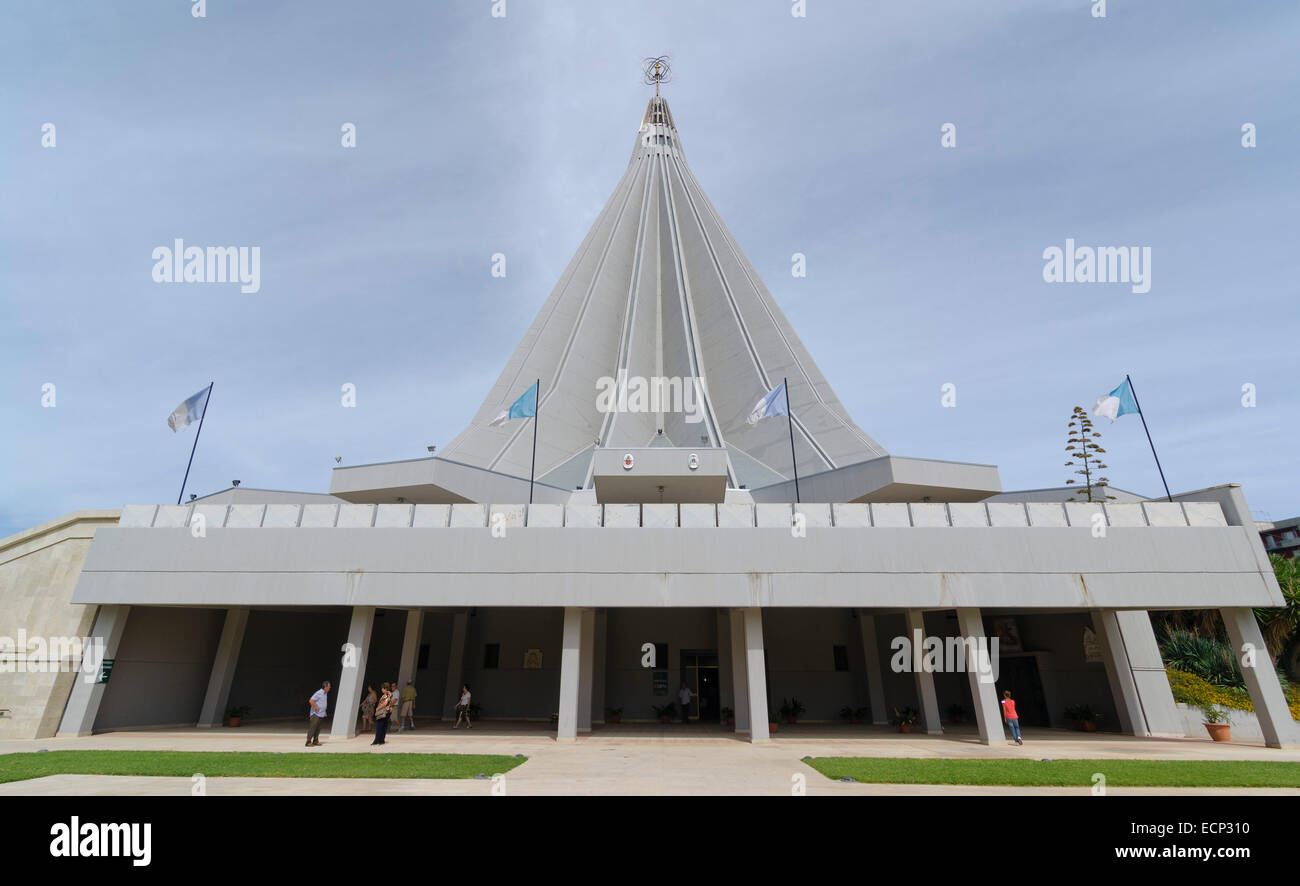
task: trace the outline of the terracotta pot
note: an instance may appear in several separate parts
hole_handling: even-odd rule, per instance
[[[621,723],[621,715],[612,715],[610,719],[613,724],[617,724]]]
[[[1206,722],[1204,724],[1212,740],[1216,742],[1227,742],[1231,740],[1229,723],[1210,723]]]
[[[790,726],[797,725],[797,719],[794,717],[790,717],[786,720]]]
[[[241,722],[241,717],[231,717],[228,721],[228,726],[233,727],[239,727]]]
[[[856,717],[851,717],[849,721],[851,725],[855,725],[859,723],[859,719]]]
[[[727,717],[727,727],[734,729],[735,723],[734,717]]]
[[[769,733],[776,733],[778,730],[778,723],[774,722],[769,722]]]
[[[906,723],[901,723],[899,727],[900,732],[906,734],[910,734],[912,730],[912,724]]]
[[[671,723],[671,718],[664,714],[661,718],[661,724],[667,724]]]

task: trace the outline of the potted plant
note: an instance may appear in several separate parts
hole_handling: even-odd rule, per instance
[[[948,711],[951,722],[958,724],[965,723],[966,711],[962,705],[954,703],[949,707]]]
[[[858,724],[866,713],[867,709],[864,707],[854,707],[847,705],[842,707],[839,713],[840,718],[852,725]]]
[[[790,700],[783,699],[783,703],[779,710],[780,717],[786,721],[789,725],[796,725],[798,717],[807,709],[793,696]]]
[[[1079,731],[1095,732],[1100,716],[1085,704],[1066,708],[1064,712],[1065,719],[1072,724],[1073,728]]]
[[[608,722],[615,724],[621,723],[621,718],[623,711],[623,707],[617,708],[606,708],[606,718]]]
[[[243,717],[247,716],[251,711],[251,706],[232,706],[226,711],[227,725],[231,727],[239,727]]]
[[[723,720],[729,728],[734,729],[735,725],[734,711],[731,708],[725,707],[721,709],[721,716]]]
[[[652,710],[661,723],[666,724],[671,723],[676,707],[675,703],[669,702],[662,706],[652,706]]]
[[[1231,725],[1225,712],[1210,704],[1203,707],[1204,719],[1204,724],[1212,740],[1216,742],[1227,742],[1231,740],[1230,730]]]
[[[912,728],[919,720],[919,713],[913,707],[905,707],[901,709],[895,708],[890,719],[890,724],[897,727],[901,733],[907,734],[912,732]]]

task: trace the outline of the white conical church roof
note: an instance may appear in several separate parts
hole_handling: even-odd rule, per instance
[[[593,450],[667,446],[695,449],[725,448],[732,484],[758,488],[792,477],[789,430],[783,417],[746,425],[746,418],[761,395],[788,377],[799,475],[806,476],[886,455],[885,450],[853,422],[689,169],[667,101],[657,95],[649,101],[625,174],[469,426],[438,454],[443,459],[518,477],[529,477],[533,441],[532,422],[515,420],[493,428],[489,422],[539,378],[541,382],[536,455],[536,478],[559,488],[590,486]],[[701,378],[706,392],[704,421],[690,424],[682,412],[603,412],[596,404],[602,378],[618,378],[623,371],[627,378]]]

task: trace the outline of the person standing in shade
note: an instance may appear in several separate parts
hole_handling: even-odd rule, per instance
[[[1001,703],[1004,717],[1011,731],[1013,737],[1017,745],[1023,745],[1018,717],[1015,706],[1010,690],[1005,690],[1003,699]]]
[[[693,693],[687,686],[686,682],[683,680],[678,697],[682,715],[682,723],[689,723],[690,707]]]
[[[402,691],[400,715],[400,724],[411,730],[415,729],[413,718],[415,707],[415,701],[417,693],[412,681],[408,679],[408,682]]]
[[[322,722],[327,715],[328,701],[328,693],[331,687],[329,680],[323,682],[321,687],[310,697],[309,702],[308,724],[306,740],[306,747],[320,747],[319,734]]]
[[[375,729],[375,737],[371,745],[384,745],[392,707],[392,697],[388,683],[382,683],[381,688],[381,695],[376,708]]]
[[[390,684],[390,689],[392,696],[392,700],[389,726],[390,730],[396,733],[400,733],[402,725],[401,718],[401,710],[402,694],[396,679]]]
[[[369,732],[374,728],[375,720],[375,711],[378,700],[378,695],[372,684],[367,684],[367,691],[361,706],[362,727],[361,732]]]
[[[458,726],[462,718],[464,719],[468,728],[472,728],[472,723],[470,719],[470,706],[472,698],[468,684],[463,684],[460,700],[456,707],[458,714],[457,719],[453,726],[454,729]]]

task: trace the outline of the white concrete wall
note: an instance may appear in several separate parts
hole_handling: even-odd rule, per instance
[[[86,637],[91,631],[97,606],[70,603],[73,591],[96,530],[117,524],[118,510],[76,512],[0,540],[0,635],[17,642],[21,630],[32,637]],[[10,673],[0,673],[0,708],[10,712],[0,717],[0,739],[28,739],[55,735],[76,673],[49,670],[39,673]]]

